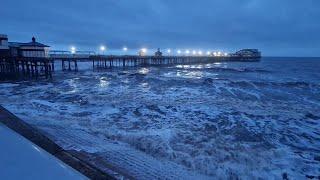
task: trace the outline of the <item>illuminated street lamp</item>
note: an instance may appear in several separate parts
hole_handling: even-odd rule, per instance
[[[123,51],[126,52],[128,51],[128,49],[125,45],[125,47],[123,47]]]
[[[100,45],[100,50],[103,55],[106,50],[106,47],[102,45],[101,47]]]
[[[224,56],[228,56],[228,53],[224,53]]]
[[[171,53],[171,49],[167,49],[167,53],[170,54]]]
[[[204,53],[200,50],[199,49],[198,53],[200,56]]]
[[[73,45],[71,48],[71,54],[75,54],[76,53],[76,49]]]
[[[181,54],[181,50],[179,50],[176,52],[180,55]]]
[[[207,55],[210,56],[211,52],[209,51],[207,51]]]
[[[189,55],[191,53],[189,52],[191,51],[187,50],[185,51],[186,55]]]
[[[194,49],[192,52],[193,55],[196,55],[196,51]]]
[[[147,52],[147,49],[146,48],[142,48],[141,50],[140,48],[139,55],[140,56],[145,56]]]
[[[103,51],[107,50],[106,49],[106,47],[104,46],[100,46],[100,50]]]

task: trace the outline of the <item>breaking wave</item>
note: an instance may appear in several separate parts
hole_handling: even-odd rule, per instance
[[[320,150],[320,82],[314,75],[304,72],[304,66],[300,70],[304,77],[299,77],[288,68],[278,73],[277,68],[267,69],[278,62],[269,62],[261,67],[250,67],[258,64],[232,64],[212,65],[187,66],[163,68],[144,68],[99,72],[80,72],[76,74],[57,72],[54,82],[32,83],[0,84],[0,102],[23,119],[42,130],[66,149],[90,153],[99,157],[99,161],[104,161],[139,179],[210,179],[214,177],[224,179],[281,179],[284,174],[290,178],[297,179],[320,175],[319,154]],[[288,71],[286,76],[282,76],[284,71]],[[315,65],[314,73],[318,71]]]

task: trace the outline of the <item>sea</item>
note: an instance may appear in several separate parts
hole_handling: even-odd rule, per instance
[[[118,178],[151,179],[301,179],[320,177],[320,58],[294,58],[264,57],[258,62],[219,62],[203,64],[125,68],[117,68],[102,70],[93,70],[90,63],[80,63],[78,72],[64,72],[58,69],[54,74],[52,80],[34,80],[0,83],[0,104],[28,123],[37,128],[66,150],[85,154],[89,163],[107,172],[111,170]]]

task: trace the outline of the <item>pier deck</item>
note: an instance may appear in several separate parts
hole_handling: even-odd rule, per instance
[[[16,79],[29,77],[34,78],[45,77],[46,79],[48,78],[52,78],[52,73],[54,70],[54,61],[48,58],[37,58],[17,57],[0,57],[0,80]]]
[[[211,63],[218,62],[229,62],[233,61],[246,62],[259,61],[260,57],[242,57],[220,56],[221,57],[213,56],[130,56],[126,55],[120,56],[114,56],[110,55],[106,56],[102,55],[91,55],[87,56],[81,55],[71,55],[60,55],[47,58],[38,58],[16,57],[0,57],[0,80],[32,78],[44,77],[47,79],[52,77],[52,73],[54,70],[54,63],[56,60],[60,60],[63,71],[67,70],[72,71],[78,71],[78,62],[83,61],[92,62],[93,69],[104,69],[116,67],[156,66],[170,65],[189,64]]]
[[[224,62],[229,62],[233,61],[246,62],[259,61],[259,58],[247,57],[248,58],[242,57],[220,56],[221,57],[213,56],[126,56],[128,55],[120,56],[106,56],[100,55],[90,56],[84,57],[86,56],[79,56],[73,55],[75,56],[57,57],[51,57],[52,60],[61,60],[62,64],[62,70],[73,70],[78,71],[78,61],[91,61],[93,69],[98,68],[126,67],[145,66],[153,66],[168,65],[191,64],[205,63]]]

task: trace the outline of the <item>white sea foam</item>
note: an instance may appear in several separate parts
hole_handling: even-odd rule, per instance
[[[320,87],[318,81],[304,76],[300,79],[286,77],[282,79],[278,72],[273,72],[266,67],[274,68],[274,64],[253,68],[246,64],[224,64],[219,64],[170,67],[172,68],[148,68],[94,72],[85,71],[74,74],[57,72],[54,82],[11,85],[7,84],[0,85],[0,103],[23,119],[44,131],[50,137],[65,148],[97,154],[105,161],[139,179],[185,179],[206,178],[279,179],[286,173],[290,178],[299,179],[310,175],[319,176],[320,123],[319,118]],[[293,79],[301,83],[291,83]],[[296,76],[287,72],[287,76]]]

